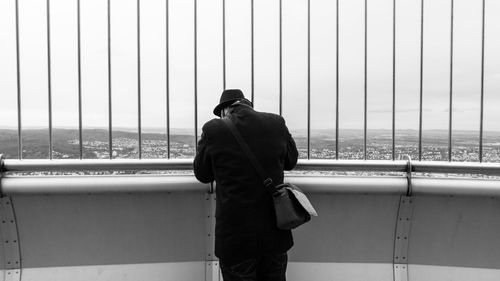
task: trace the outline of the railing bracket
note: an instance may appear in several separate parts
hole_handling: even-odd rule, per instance
[[[4,264],[5,271],[4,272],[4,280],[15,281],[19,281],[21,273],[21,264],[19,240],[16,220],[10,197],[2,197],[0,200],[0,225],[1,245],[0,249],[3,250],[3,254],[5,259]]]
[[[413,217],[413,211],[416,198],[402,195],[400,199],[398,211],[396,224],[396,228],[394,240],[394,255],[393,257],[394,281],[408,281],[408,252],[411,228]]]
[[[2,180],[5,169],[4,162],[4,155],[2,154],[0,154],[0,197],[3,197]]]
[[[405,155],[407,159],[406,175],[407,179],[407,189],[406,196],[410,197],[411,195],[412,197],[412,174],[413,170],[411,157],[409,155]]]
[[[212,192],[205,195],[206,217],[206,242],[205,273],[205,280],[210,281],[219,281],[220,277],[219,262],[215,254],[214,248],[215,240],[215,214],[216,196],[213,189],[213,183],[211,185]]]

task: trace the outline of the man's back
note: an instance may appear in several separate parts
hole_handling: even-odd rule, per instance
[[[271,195],[265,188],[261,179],[253,167],[230,131],[221,119],[213,119],[204,125],[203,130],[194,164],[195,175],[202,182],[216,181],[217,208],[216,213],[216,254],[219,258],[234,259],[240,259],[250,256],[286,252],[293,244],[291,232],[277,229]],[[283,179],[283,170],[291,170],[296,164],[298,153],[294,142],[281,116],[269,113],[256,112],[249,106],[240,104],[231,108],[232,112],[227,116],[235,125],[256,157],[275,184],[281,183]]]

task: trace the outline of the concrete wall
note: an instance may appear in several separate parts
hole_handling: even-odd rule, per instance
[[[186,192],[140,192],[142,186],[137,186],[136,192],[75,194],[14,193],[9,194],[15,214],[21,259],[21,269],[18,279],[7,274],[5,242],[2,247],[0,280],[215,280],[219,278],[217,261],[212,257],[213,225],[213,202],[204,187],[193,180],[192,184],[199,187]],[[289,178],[305,189],[320,216],[294,231],[295,245],[289,255],[288,280],[404,280],[395,273],[393,261],[401,193],[394,189],[366,192],[366,188],[354,188],[351,193],[336,188],[334,179],[330,189],[318,188],[316,178]],[[489,196],[454,196],[417,193],[411,198],[414,202],[411,229],[408,236],[407,280],[500,280],[500,244],[497,240],[500,232],[500,198]]]

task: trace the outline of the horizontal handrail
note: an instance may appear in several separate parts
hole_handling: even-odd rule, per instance
[[[133,193],[187,192],[212,192],[213,190],[210,184],[199,183],[193,176],[185,175],[117,175],[115,176],[37,176],[30,177],[6,176],[1,179],[1,191],[3,195],[41,194],[88,194]],[[300,186],[307,193],[371,194],[386,195],[402,195],[407,193],[407,181],[405,177],[364,177],[342,176],[312,176],[288,175],[285,180]],[[416,177],[412,179],[412,189],[414,195],[500,196],[500,182],[496,180]]]
[[[131,171],[150,171],[187,170],[191,170],[193,159],[148,159],[146,160],[121,159],[117,160],[4,160],[4,172],[28,172],[45,171],[49,172],[66,171],[120,171],[124,170]],[[349,171],[372,172],[407,172],[408,166],[407,161],[401,160],[394,161],[374,160],[326,160],[322,159],[314,160],[309,160],[301,159],[294,170],[307,171]],[[419,173],[439,173],[462,174],[479,174],[500,176],[500,163],[476,163],[454,162],[420,161],[416,161],[412,163],[412,172]]]
[[[93,194],[112,193],[144,193],[167,192],[212,192],[211,185],[199,183],[193,176],[171,175],[167,176],[155,175],[122,175],[118,176],[59,176],[5,177],[1,179],[1,191],[3,195],[22,194],[84,194],[89,193]]]

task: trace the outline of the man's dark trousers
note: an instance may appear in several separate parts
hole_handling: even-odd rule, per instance
[[[279,254],[268,255],[236,261],[219,260],[224,281],[286,281],[286,277],[285,275],[287,264],[287,253]]]

